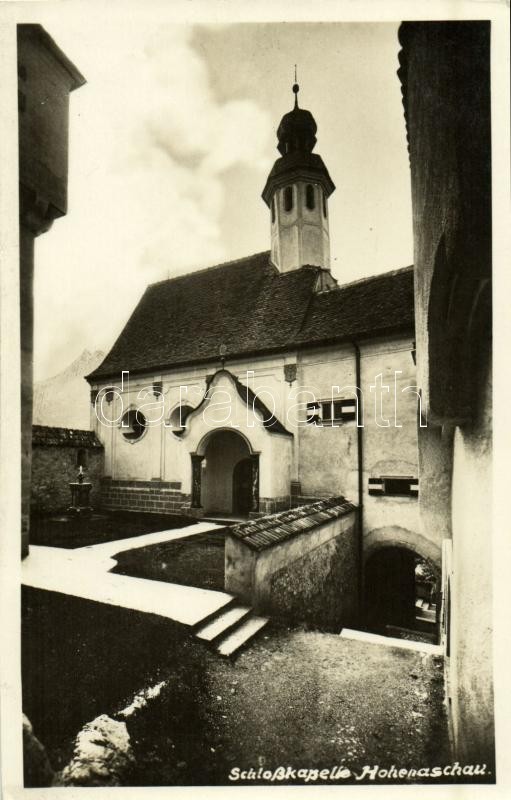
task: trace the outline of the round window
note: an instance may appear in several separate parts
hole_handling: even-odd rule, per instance
[[[172,432],[177,436],[181,435],[185,429],[186,425],[186,420],[189,414],[194,410],[193,407],[186,405],[182,405],[176,407],[171,413],[169,421],[170,423]]]
[[[133,409],[126,412],[123,417],[121,423],[121,430],[125,439],[132,442],[139,440],[143,435],[147,426],[147,422],[146,418],[142,412],[135,409]]]

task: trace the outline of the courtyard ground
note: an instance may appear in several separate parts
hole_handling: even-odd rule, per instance
[[[450,762],[443,699],[441,658],[417,652],[343,639],[336,635],[274,625],[233,662],[223,660],[190,636],[189,629],[170,620],[60,594],[28,588],[24,590],[23,651],[23,705],[37,735],[46,746],[54,769],[61,769],[71,758],[74,738],[83,725],[103,713],[113,717],[141,690],[163,683],[161,693],[126,720],[135,762],[123,777],[123,785],[228,785],[231,768],[267,767],[328,768],[345,764],[352,775],[338,782],[352,782],[365,765],[419,767]]]
[[[164,530],[183,528],[194,524],[194,520],[189,517],[116,510],[80,516],[62,513],[32,514],[30,522],[30,544],[73,549],[118,540]]]
[[[184,537],[176,540],[125,551],[115,554],[117,565],[111,572],[115,573],[145,579],[176,583],[205,589],[223,591],[224,587],[225,555],[225,529],[220,529]]]

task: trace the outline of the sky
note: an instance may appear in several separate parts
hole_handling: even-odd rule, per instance
[[[270,214],[260,195],[268,173],[277,156],[275,131],[283,114],[291,109],[294,66],[297,62],[300,106],[311,110],[318,125],[316,152],[321,155],[337,188],[329,202],[332,272],[340,283],[412,264],[412,228],[409,171],[398,70],[397,24],[309,23],[169,24],[152,17],[131,19],[129,15],[59,15],[44,26],[88,81],[70,97],[68,214],[36,241],[34,378],[46,378],[62,370],[86,348],[109,350],[149,283],[270,248]]]

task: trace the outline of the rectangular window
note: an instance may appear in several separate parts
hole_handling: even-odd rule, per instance
[[[306,420],[307,424],[321,425],[320,408],[320,404],[317,402],[307,403],[307,413]]]
[[[355,420],[356,418],[357,403],[355,399],[341,399],[343,400],[325,401],[321,402],[322,413],[322,417],[324,424],[342,423]]]
[[[341,399],[343,400],[325,401],[320,401],[307,404],[307,423],[319,425],[330,426],[355,420],[357,415],[357,403],[356,399]]]
[[[370,495],[379,496],[418,496],[418,479],[408,476],[383,476],[376,478],[369,478],[368,485],[368,490]]]

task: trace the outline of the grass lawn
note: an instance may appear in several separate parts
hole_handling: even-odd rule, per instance
[[[204,660],[210,654],[191,637],[188,629],[167,619],[59,594],[24,587],[22,597],[22,667],[23,709],[31,721],[36,735],[45,746],[53,768],[59,770],[71,759],[74,738],[83,725],[103,713],[112,716],[126,705],[136,693],[163,680],[169,681],[157,715],[151,714],[151,737],[145,729],[145,717],[143,713],[131,722],[134,751],[140,738],[147,745],[154,735],[161,749],[167,749],[167,774],[172,781],[194,783],[193,775],[199,770],[203,771],[211,754],[199,714],[206,672]],[[129,779],[136,784],[137,775]]]
[[[114,555],[119,565],[112,572],[135,577],[182,584],[212,590],[224,590],[224,565],[225,529],[188,536],[180,539],[123,552]]]
[[[33,515],[30,521],[30,540],[32,544],[67,548],[71,549],[105,542],[118,540],[163,530],[179,528],[194,524],[195,520],[189,517],[125,511],[106,511],[88,517],[53,514],[41,516]]]

